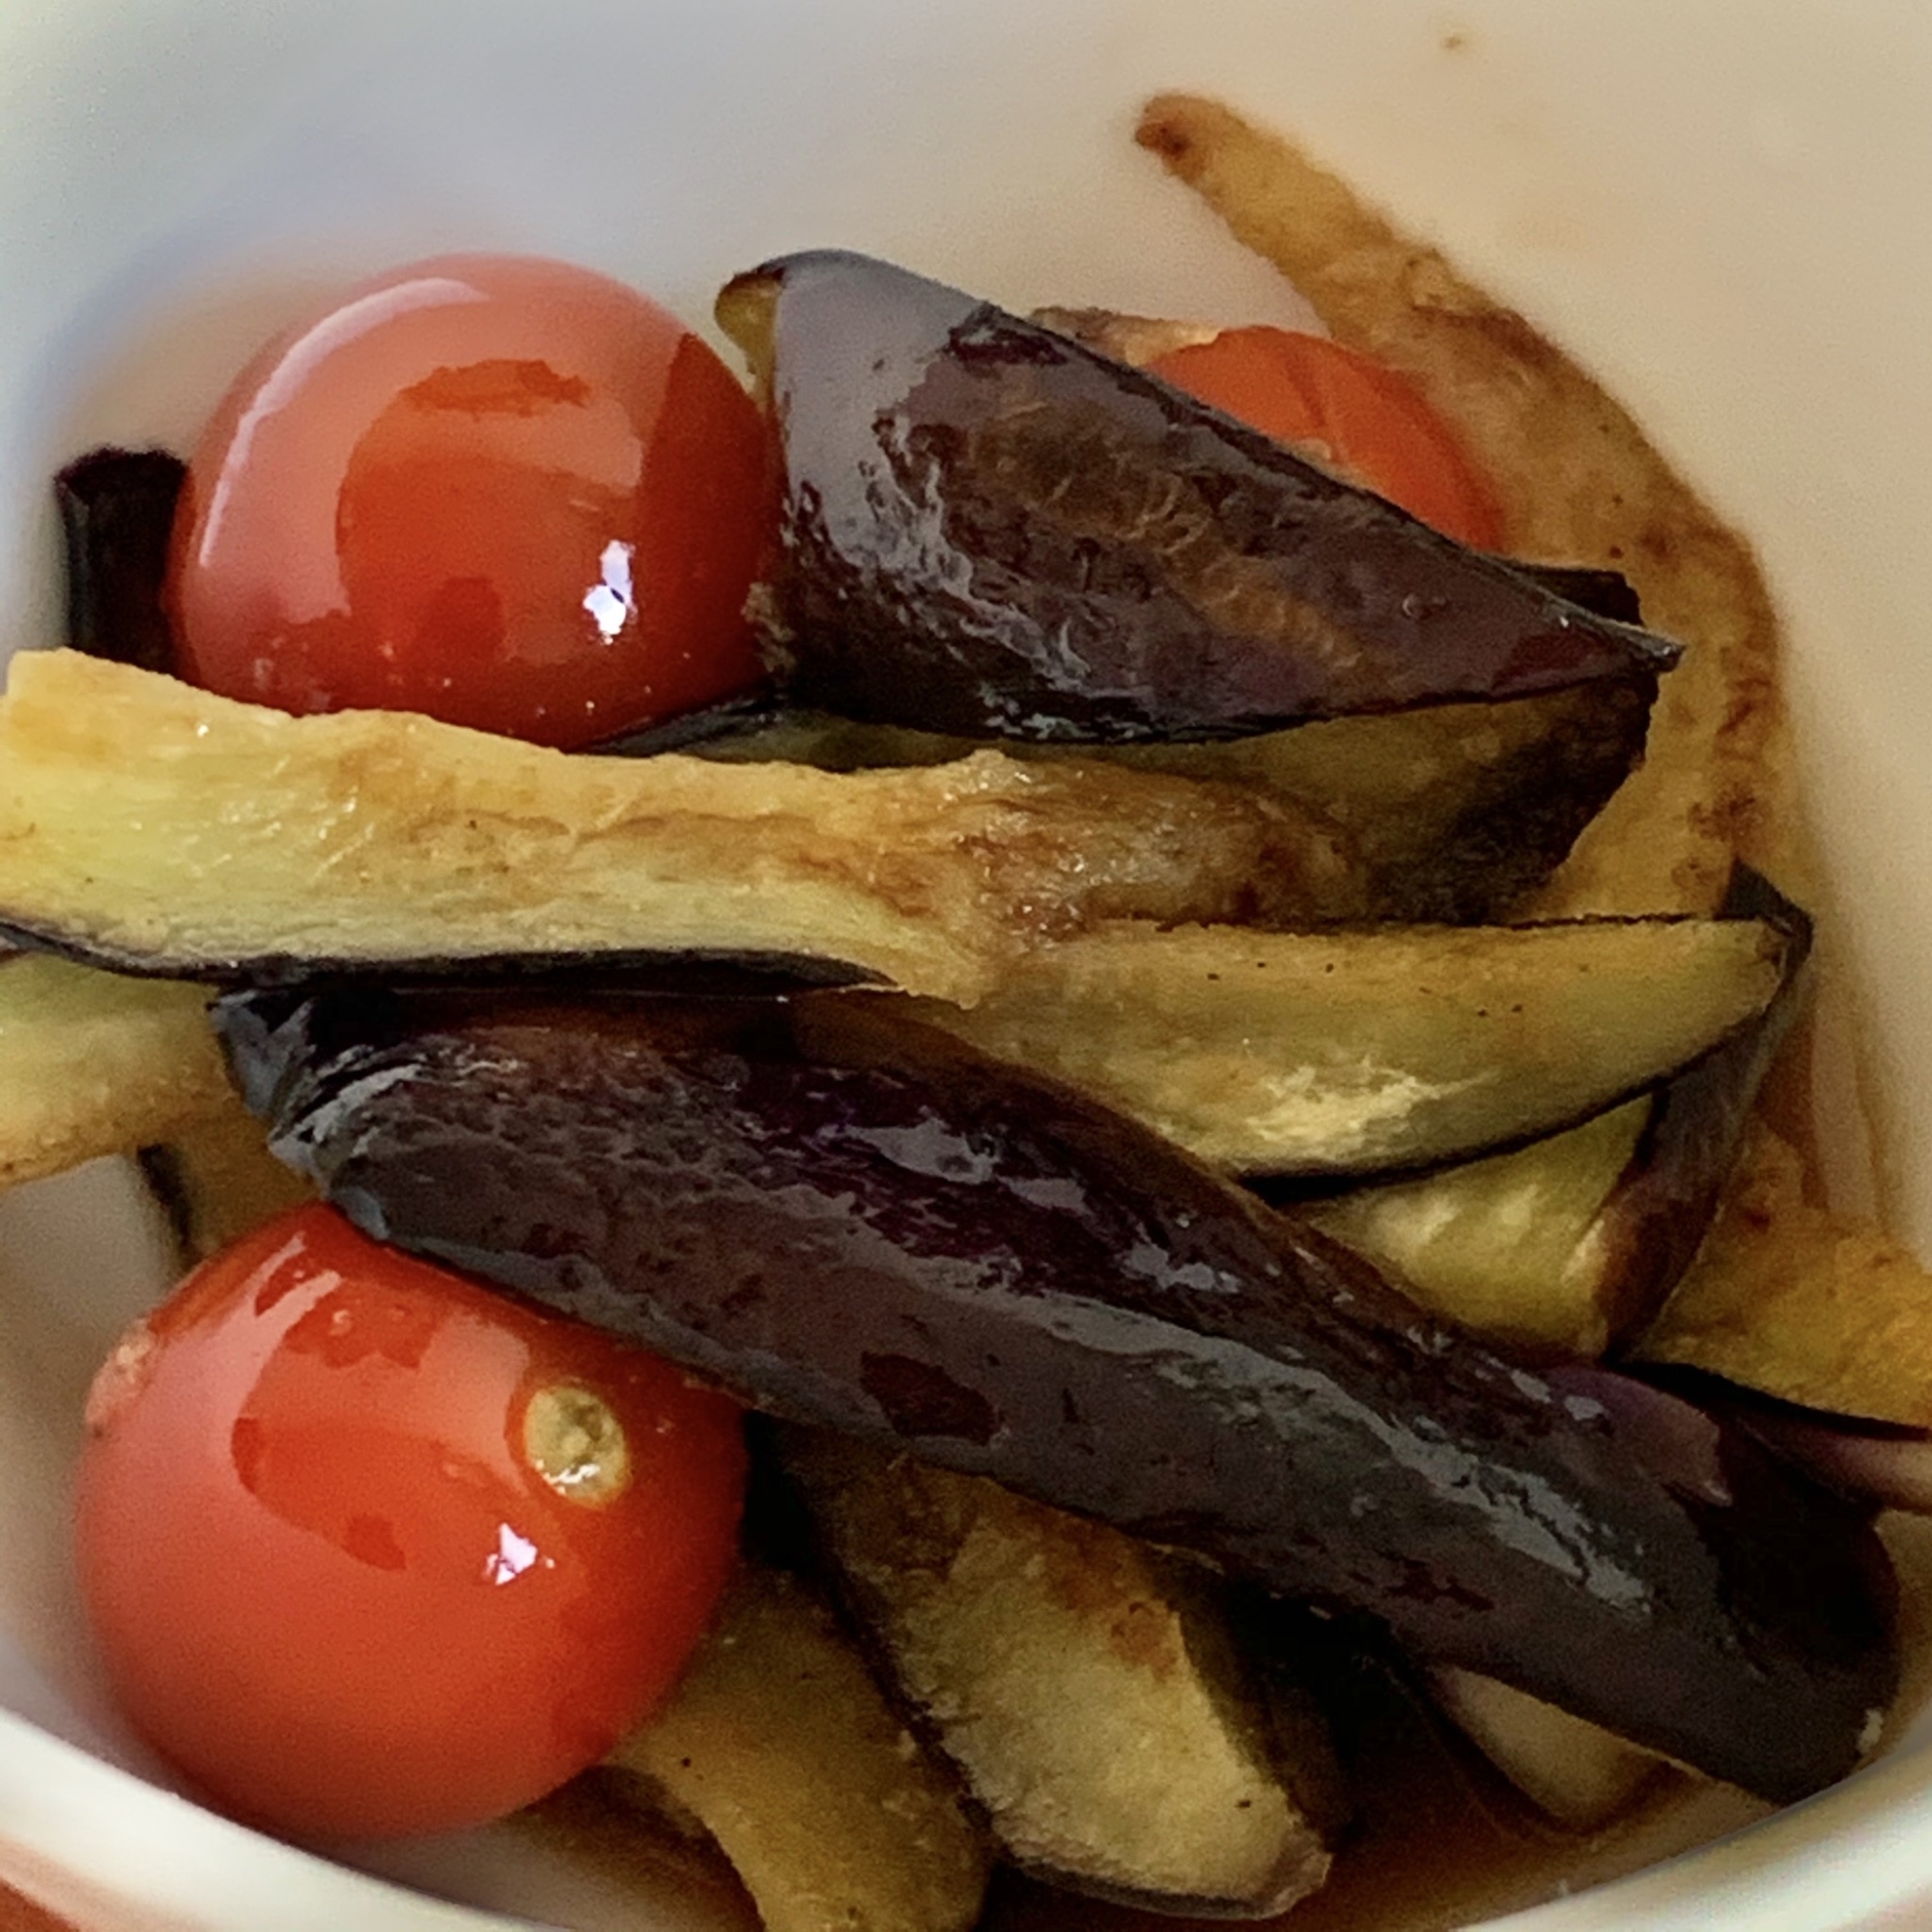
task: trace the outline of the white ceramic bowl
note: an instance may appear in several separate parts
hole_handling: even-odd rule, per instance
[[[392,262],[454,247],[542,250],[640,282],[697,321],[724,273],[786,247],[839,242],[893,256],[1021,307],[1057,298],[1240,321],[1292,314],[1292,298],[1129,143],[1136,103],[1162,85],[1212,91],[1298,135],[1595,365],[1717,503],[1754,536],[1788,620],[1804,751],[1833,887],[1832,986],[1883,1154],[1871,1178],[1900,1231],[1932,1247],[1932,677],[1922,563],[1932,511],[1932,14],[1907,0],[5,0],[0,6],[0,646],[52,634],[51,469],[95,440],[186,439],[247,348],[319,289]],[[187,1804],[121,1730],[77,1632],[65,1553],[66,1478],[81,1390],[105,1339],[157,1286],[156,1241],[125,1175],[106,1167],[0,1200],[0,1874],[94,1927],[443,1926],[492,1921],[260,1839]],[[1515,1922],[1525,1928],[1896,1926],[1932,1923],[1932,1742],[1920,1739],[1843,1787],[1725,1845]],[[598,1878],[497,1837],[395,1855],[391,1866],[481,1904],[580,1925],[618,1924],[634,1907]],[[649,1912],[667,1927],[703,1917],[670,1890]],[[1865,1184],[1847,1144],[1838,1183]]]

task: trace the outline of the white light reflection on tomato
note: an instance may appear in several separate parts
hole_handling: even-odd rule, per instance
[[[502,1585],[513,1581],[542,1560],[546,1567],[554,1567],[548,1559],[541,1559],[537,1544],[522,1536],[506,1522],[497,1525],[497,1549],[486,1558],[483,1568],[484,1579],[492,1584]]]
[[[590,588],[582,598],[582,608],[590,614],[605,641],[614,639],[635,614],[636,607],[632,566],[633,545],[614,539],[605,545],[600,557],[601,582]]]

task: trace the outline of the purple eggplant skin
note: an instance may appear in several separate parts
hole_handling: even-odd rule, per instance
[[[0,920],[0,950],[45,952],[131,978],[186,979],[222,987],[310,986],[322,979],[363,987],[444,987],[457,978],[476,985],[537,985],[554,992],[579,987],[597,994],[617,980],[633,990],[674,996],[783,994],[810,988],[881,985],[878,974],[854,962],[799,952],[727,949],[636,949],[588,953],[573,950],[374,960],[350,954],[331,959],[311,952],[249,952],[246,956],[143,952],[81,938],[60,925]]]
[[[1281,1596],[1370,1611],[1411,1655],[1490,1673],[1772,1800],[1795,1800],[1851,1770],[1896,1686],[1890,1570],[1865,1516],[1692,1407],[1607,1371],[1534,1374],[1421,1317],[1367,1264],[1223,1181],[1159,1138],[1059,1087],[1015,1073],[856,994],[774,1001],[506,1002],[501,996],[374,994],[230,994],[216,1019],[244,1096],[270,1124],[272,1147],[371,1235],[647,1345],[776,1414],[878,1439],[1203,1555]]]
[[[186,466],[176,456],[158,449],[130,450],[105,445],[72,461],[55,475],[53,486],[63,532],[67,585],[66,638],[71,648],[163,673],[173,668],[176,642],[163,593],[177,503],[185,480]]]
[[[1574,841],[1575,838],[1642,755],[1651,696],[1639,682],[1612,684],[1594,694],[1588,730],[1578,724],[1543,753],[1555,767],[1549,781],[1536,789],[1537,823],[1522,823],[1520,781],[1506,769],[1493,779],[1494,799],[1473,789],[1465,825],[1458,828],[1436,870],[1480,864],[1485,877],[1501,877],[1495,895],[1500,903],[1520,889],[1516,872],[1538,884]],[[591,748],[608,754],[641,756],[663,752],[714,750],[778,727],[814,725],[832,717],[793,701],[781,684],[772,681],[746,694],[735,694],[705,707],[631,730]],[[1614,570],[1505,560],[1506,567],[1554,594],[1613,621],[1634,625],[1642,621],[1638,595],[1626,578]],[[1391,916],[1424,919],[1459,917],[1443,900]],[[956,746],[934,731],[932,756],[959,754]],[[924,728],[902,721],[898,733]],[[1591,754],[1579,762],[1582,745]]]
[[[1596,566],[1545,564],[1503,557],[1507,569],[1599,616],[1631,626],[1643,623],[1639,592],[1620,571]]]
[[[1728,1422],[1756,1435],[1776,1453],[1813,1473],[1817,1479],[1869,1506],[1932,1516],[1932,1429],[1805,1405],[1741,1384],[1713,1372],[1678,1363],[1642,1363],[1633,1371],[1650,1384],[1727,1418]]]
[[[748,343],[770,374],[784,472],[779,606],[794,700],[847,717],[971,735],[1094,743],[1225,740],[1338,715],[1529,695],[1609,678],[1651,695],[1677,648],[1437,534],[1383,499],[1336,480],[1264,437],[1156,380],[987,302],[867,256],[818,250],[774,261],[727,285],[719,313]]]
[[[1811,917],[1754,868],[1737,867],[1719,916],[1765,920],[1787,934],[1791,944],[1779,988],[1757,1021],[1663,1084],[1630,1166],[1605,1208],[1602,1232],[1606,1244],[1604,1264],[1618,1281],[1612,1335],[1620,1342],[1634,1340],[1655,1316],[1696,1255],[1740,1155],[1759,1089],[1807,998],[1814,927]]]

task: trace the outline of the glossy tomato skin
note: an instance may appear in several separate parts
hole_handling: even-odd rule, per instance
[[[1317,462],[1406,509],[1443,533],[1481,550],[1500,550],[1505,534],[1493,489],[1416,386],[1399,372],[1326,338],[1264,326],[1226,329],[1208,341],[1171,351],[1149,364],[1151,373],[1283,442],[1296,445]]]
[[[184,677],[221,694],[299,713],[355,707],[405,709],[560,747],[586,744],[749,687],[763,674],[743,607],[775,528],[775,489],[768,437],[759,411],[717,355],[667,310],[610,277],[535,258],[452,255],[391,271],[271,343],[237,380],[194,451],[176,528],[167,596]]]
[[[77,1559],[84,1597],[115,1687],[133,1724],[232,1813],[313,1842],[440,1830],[480,1822],[533,1800],[597,1759],[665,1694],[696,1642],[733,1563],[745,1468],[740,1411],[658,1358],[516,1304],[366,1239],[333,1209],[313,1205],[280,1216],[204,1265],[120,1345],[95,1383],[77,1491]]]

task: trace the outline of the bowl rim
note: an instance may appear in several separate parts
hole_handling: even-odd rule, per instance
[[[1770,1868],[1783,1888],[1776,1910],[1822,1929],[1932,1898],[1932,1855],[1913,1856],[1912,1840],[1932,1825],[1931,1744],[1921,1741],[1866,1767],[1842,1785],[1725,1839],[1580,1895],[1491,1922],[1519,1932],[1582,1932],[1590,1925],[1639,1922],[1661,1926],[1708,1922],[1684,1914],[1764,1906],[1761,1882]],[[69,1875],[58,1860],[91,1856],[99,1841],[82,1839],[60,1795],[70,1787],[109,1811],[129,1810],[128,1843],[149,1842],[174,1891],[126,1894],[127,1906],[189,1915],[203,1907],[187,1887],[206,1878],[213,1846],[249,1873],[285,1870],[288,1857],[303,1861],[314,1884],[343,1883],[342,1901],[367,1901],[368,1911],[409,1909],[457,1917],[394,1920],[469,1926],[520,1922],[408,1891],[248,1832],[0,1709],[0,1872],[17,1859],[21,1883],[37,1893]],[[12,90],[0,81],[0,119],[35,79],[98,57],[106,36],[143,13],[142,0],[74,0],[64,21],[25,9],[0,36],[16,57]],[[1532,11],[1531,0],[1472,0],[1479,34],[1504,35]],[[348,37],[383,38],[378,0],[345,0]],[[1508,252],[1506,233],[1469,229],[1471,269],[1487,273],[1486,257]],[[280,20],[319,21],[329,12],[316,0],[272,0],[263,11]],[[1780,19],[1831,14],[1829,0],[1779,0],[1763,11]],[[1560,247],[1545,259],[1546,292],[1564,299],[1570,271]],[[831,9],[884,32],[885,6],[846,0]],[[1712,12],[1741,31],[1763,15],[1744,0],[1729,0]],[[161,245],[166,232],[134,226],[125,239],[129,253]],[[1903,23],[1911,10],[1903,6],[1858,30],[1872,40]],[[1259,0],[1216,0],[1217,16],[1267,11]],[[740,25],[758,12],[753,0],[732,0],[723,13]],[[1311,0],[1311,16],[1340,23],[1342,9]],[[1436,19],[1429,0],[1413,0],[1404,17]],[[426,0],[398,12],[421,14],[453,0]],[[0,433],[5,430],[5,366],[0,361]],[[1616,14],[1616,0],[1595,0],[1594,15]],[[1083,0],[1083,19],[1099,21],[1100,5]],[[1685,1889],[1693,1882],[1719,1888],[1709,1896]],[[1452,228],[1468,213],[1451,208],[1445,217]],[[1415,170],[1408,158],[1384,181]],[[5,345],[5,302],[0,298],[0,345]],[[1829,1839],[1830,1860],[1816,1857]]]

